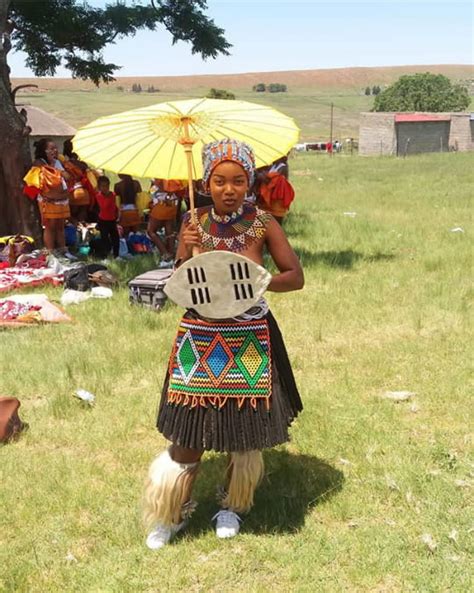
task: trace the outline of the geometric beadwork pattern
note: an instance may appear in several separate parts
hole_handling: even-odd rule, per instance
[[[200,405],[206,407],[210,405],[221,407],[231,398],[237,399],[240,408],[246,401],[256,408],[257,398],[264,398],[269,408],[271,392],[271,349],[268,324],[266,319],[253,320],[238,322],[214,322],[195,319],[183,318],[179,327],[169,366],[168,402],[193,407]]]
[[[207,349],[201,360],[202,366],[207,372],[212,383],[217,387],[222,383],[225,377],[232,366],[233,362],[233,353],[223,337],[219,334],[217,334]]]
[[[255,334],[251,333],[247,337],[244,343],[235,357],[235,362],[247,380],[249,384],[253,386],[258,382],[268,363],[268,357],[257,339],[256,340]]]
[[[190,332],[188,331],[184,335],[177,352],[176,357],[179,368],[184,381],[187,384],[190,380],[198,367],[200,357]]]

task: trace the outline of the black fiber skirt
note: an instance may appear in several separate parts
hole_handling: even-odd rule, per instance
[[[222,408],[211,406],[206,407],[200,406],[191,407],[168,402],[169,370],[166,375],[158,411],[157,430],[173,443],[186,448],[224,452],[239,452],[273,447],[289,440],[288,429],[303,407],[280,330],[272,314],[268,312],[267,317],[272,353],[272,388],[269,410],[266,401],[258,398],[256,408],[247,404],[239,408],[236,400],[230,398]]]

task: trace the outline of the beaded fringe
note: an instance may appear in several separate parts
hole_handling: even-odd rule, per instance
[[[168,393],[167,399],[170,404],[178,405],[193,408],[200,406],[207,408],[209,404],[213,407],[220,409],[224,407],[229,400],[235,400],[239,409],[239,411],[246,402],[255,410],[257,409],[257,403],[258,399],[255,397],[245,397],[235,398],[215,396],[192,396],[175,393]],[[266,397],[262,398],[265,403],[266,410],[270,410],[270,398]]]

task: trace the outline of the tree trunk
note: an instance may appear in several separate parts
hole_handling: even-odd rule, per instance
[[[37,206],[22,194],[23,177],[31,164],[31,158],[27,144],[28,129],[16,109],[11,95],[10,72],[7,62],[7,54],[9,50],[9,40],[6,32],[8,9],[11,0],[0,0],[0,235],[20,233],[31,235],[37,240],[41,237],[41,229],[39,223]]]

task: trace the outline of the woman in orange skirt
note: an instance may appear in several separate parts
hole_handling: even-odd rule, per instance
[[[164,260],[168,260],[172,258],[174,252],[175,238],[175,228],[178,209],[178,204],[180,196],[185,188],[181,182],[176,180],[169,180],[155,179],[151,187],[152,205],[147,229],[147,233],[152,242],[156,245],[162,255]],[[165,244],[161,239],[157,233],[159,228],[164,228],[165,232]]]
[[[74,223],[86,221],[91,200],[90,194],[87,188],[87,172],[88,168],[87,164],[79,160],[78,155],[73,152],[72,140],[65,140],[63,147],[63,155],[59,156],[65,169],[71,176],[69,181],[71,217]]]
[[[69,175],[65,170],[58,158],[58,150],[56,144],[48,137],[35,142],[35,162],[24,180],[30,185],[30,179],[35,178],[36,182],[34,184],[42,221],[44,246],[49,250],[65,248],[65,237],[64,228],[66,220],[70,216],[69,197],[67,189],[67,182]]]
[[[119,174],[120,182],[116,183],[114,187],[114,192],[120,197],[120,215],[119,224],[123,227],[125,234],[131,231],[137,231],[141,221],[140,215],[136,203],[137,194],[142,191],[140,183],[129,175],[125,174]]]

